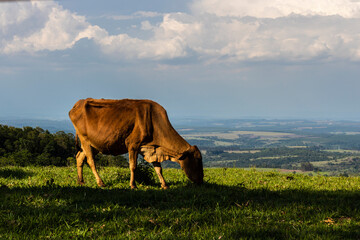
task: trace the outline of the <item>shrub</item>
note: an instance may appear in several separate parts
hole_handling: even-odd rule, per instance
[[[67,166],[76,166],[76,159],[73,157],[68,157],[67,160]]]
[[[7,161],[8,165],[19,166],[23,167],[24,166],[32,165],[34,164],[33,155],[27,150],[20,150],[22,151],[15,152],[7,156]]]
[[[135,173],[135,179],[138,183],[146,185],[153,185],[155,184],[154,171],[152,165],[142,159],[139,159]]]
[[[100,153],[95,156],[96,165],[99,166],[108,166],[123,167],[127,167],[129,166],[126,158],[120,155],[116,156],[110,155],[100,154]]]

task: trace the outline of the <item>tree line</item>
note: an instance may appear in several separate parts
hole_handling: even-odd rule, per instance
[[[47,166],[51,165],[56,166],[65,166],[75,164],[75,138],[73,134],[60,131],[55,133],[51,133],[47,130],[37,127],[36,128],[28,127],[18,128],[5,125],[0,125],[0,166],[10,165],[19,166]],[[97,165],[108,166],[114,165],[117,166],[126,166],[128,161],[122,156],[109,156],[100,154],[96,154],[96,161]]]

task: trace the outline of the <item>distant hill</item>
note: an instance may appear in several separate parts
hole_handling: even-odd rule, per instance
[[[10,119],[0,119],[0,124],[5,125],[21,128],[27,126],[35,128],[35,127],[39,127],[45,130],[47,130],[53,133],[60,131],[68,132],[70,133],[74,133],[75,131],[73,126],[70,120],[52,120],[32,119],[12,119],[8,118]]]

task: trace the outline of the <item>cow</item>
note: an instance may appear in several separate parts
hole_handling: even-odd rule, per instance
[[[199,184],[203,183],[203,171],[202,156],[200,151],[196,145],[192,146],[184,139],[179,134],[172,126],[168,118],[167,112],[162,106],[155,102],[150,100],[144,100],[124,99],[120,100],[87,98],[79,100],[69,112],[69,116],[74,126],[76,133],[76,141],[80,140],[81,146],[76,155],[78,183],[84,185],[83,174],[83,166],[85,157],[96,179],[97,185],[101,187],[105,186],[96,169],[94,161],[94,155],[98,152],[105,154],[117,155],[129,153],[130,183],[131,189],[136,188],[135,177],[135,171],[137,164],[138,154],[141,154],[146,161],[152,164],[157,174],[163,189],[167,189],[168,187],[162,174],[161,161],[170,160],[179,163],[188,178],[193,182]]]

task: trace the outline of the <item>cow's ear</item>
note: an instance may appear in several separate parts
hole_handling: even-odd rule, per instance
[[[202,158],[201,153],[199,149],[196,145],[192,146],[194,147],[194,157],[197,158]]]
[[[194,146],[189,147],[186,151],[185,151],[181,154],[179,155],[178,160],[183,160],[190,155],[194,153],[195,149]]]
[[[186,151],[184,152],[178,156],[178,160],[183,160],[187,157],[188,153],[188,151]]]
[[[179,154],[178,159],[178,160],[182,160],[186,159],[186,157],[190,154],[191,148],[188,149],[181,154]]]

